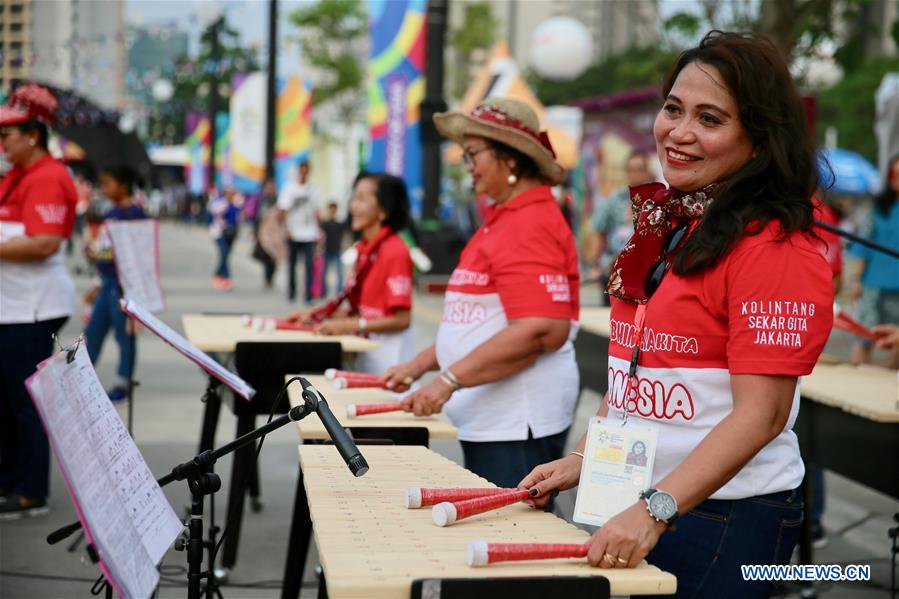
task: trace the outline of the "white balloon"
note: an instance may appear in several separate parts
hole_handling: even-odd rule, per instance
[[[137,123],[135,116],[129,112],[124,112],[120,117],[118,124],[120,130],[125,133],[130,133],[135,130]]]
[[[591,63],[593,58],[593,41],[586,27],[579,21],[571,17],[560,16],[551,18],[543,22],[534,29],[531,36],[531,49],[530,53],[531,63],[538,75],[545,79],[562,81],[575,79],[582,74]]]
[[[171,99],[174,93],[174,87],[171,81],[164,78],[160,78],[153,83],[151,91],[152,91],[153,98],[160,102],[165,102]]]

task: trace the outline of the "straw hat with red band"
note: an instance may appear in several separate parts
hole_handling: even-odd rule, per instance
[[[18,125],[31,120],[36,120],[48,126],[54,124],[58,105],[57,101],[51,92],[45,87],[33,83],[21,86],[12,93],[7,104],[0,106],[0,126]]]
[[[519,151],[533,159],[539,170],[540,174],[553,184],[559,184],[565,180],[565,169],[556,162],[553,148],[545,132],[539,130],[539,121],[533,110],[524,102],[508,98],[490,98],[483,101],[468,115],[458,112],[436,113],[433,118],[438,131],[445,137],[454,141],[461,145],[466,135],[478,136],[497,141]]]

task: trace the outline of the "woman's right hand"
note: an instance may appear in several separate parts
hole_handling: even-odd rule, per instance
[[[286,318],[289,322],[300,323],[305,324],[313,322],[311,316],[312,314],[312,310],[306,309],[300,309],[289,314]]]
[[[407,362],[399,364],[389,368],[381,377],[389,390],[400,393],[409,389],[412,384],[422,376],[423,370],[416,364],[416,360],[414,359]]]
[[[83,296],[83,300],[86,305],[92,305],[95,301],[98,295],[100,289],[99,286],[94,286],[87,291]]]
[[[562,458],[536,467],[518,484],[518,489],[537,489],[537,496],[527,502],[535,507],[543,508],[552,496],[551,492],[555,490],[562,491],[578,486],[582,463],[582,458],[574,453]]]

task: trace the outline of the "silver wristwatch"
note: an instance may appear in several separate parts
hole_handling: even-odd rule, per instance
[[[667,527],[671,527],[679,516],[677,502],[675,498],[669,493],[655,489],[648,489],[640,493],[641,498],[645,501],[647,509],[652,518],[659,522],[665,523]]]

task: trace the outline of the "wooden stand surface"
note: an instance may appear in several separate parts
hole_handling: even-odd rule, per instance
[[[237,342],[339,342],[344,352],[355,353],[369,351],[378,347],[378,343],[363,337],[352,335],[326,336],[306,331],[277,330],[269,331],[257,330],[245,325],[241,316],[186,314],[182,316],[182,324],[186,337],[199,349],[206,352],[234,352]]]
[[[550,514],[518,504],[469,518],[450,527],[440,528],[433,524],[430,509],[407,510],[402,503],[407,486],[442,487],[488,487],[492,484],[424,447],[366,446],[362,452],[372,468],[364,477],[353,478],[334,448],[329,446],[301,445],[299,451],[315,538],[327,581],[327,593],[332,599],[351,598],[382,599],[409,598],[412,580],[424,579],[562,576],[604,576],[611,582],[611,595],[650,594],[670,594],[676,590],[676,577],[645,563],[634,569],[603,569],[590,567],[584,559],[571,559],[500,563],[478,568],[467,566],[467,545],[471,540],[483,539],[489,542],[553,542],[584,543],[589,537],[588,533]]]
[[[380,403],[397,400],[397,396],[382,389],[372,388],[337,389],[332,382],[320,375],[309,375],[305,377],[324,395],[331,410],[344,427],[353,428],[359,427],[370,428],[426,428],[430,438],[456,439],[458,430],[442,415],[427,417],[417,417],[409,413],[401,412],[392,412],[355,417],[347,417],[346,406],[352,404]],[[306,440],[329,439],[327,433],[317,416],[310,416],[296,423],[301,438]],[[292,407],[302,402],[300,385],[295,383],[288,389],[288,397]]]
[[[803,398],[827,405],[876,422],[889,423],[899,423],[899,380],[895,371],[875,366],[855,366],[848,364],[836,364],[819,361],[812,373],[801,379],[800,391]]]

